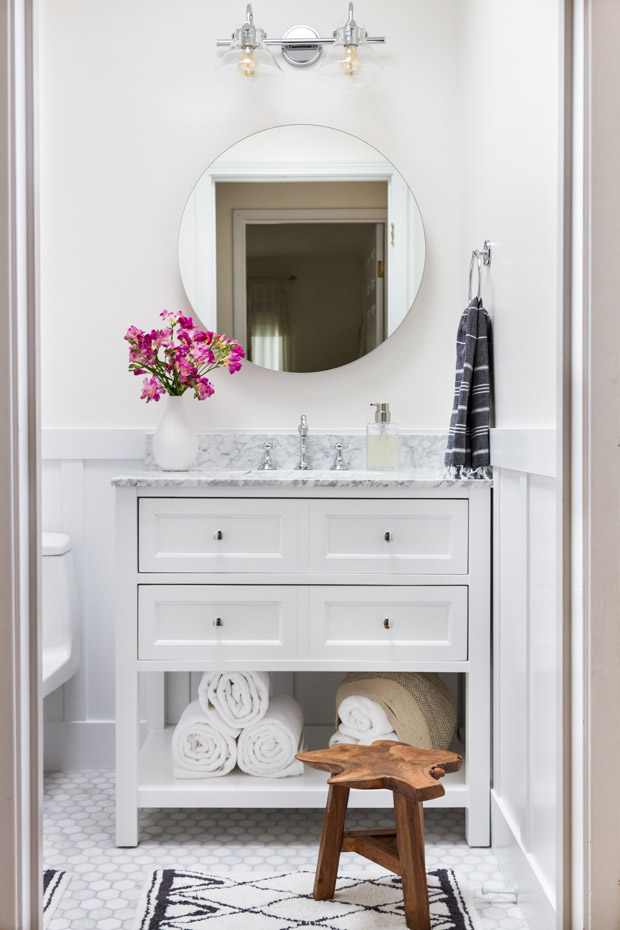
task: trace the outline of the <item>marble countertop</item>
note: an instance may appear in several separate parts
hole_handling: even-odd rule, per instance
[[[272,471],[250,470],[192,470],[185,472],[166,472],[155,469],[148,469],[144,471],[116,476],[111,483],[117,487],[182,488],[218,487],[253,488],[261,487],[290,489],[295,488],[445,488],[456,487],[487,488],[493,485],[492,479],[450,479],[438,474],[427,474],[410,471],[379,471],[357,470],[335,471],[319,469],[303,471],[282,469]]]

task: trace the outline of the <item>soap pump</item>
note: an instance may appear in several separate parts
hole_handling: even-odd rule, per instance
[[[367,423],[367,468],[373,470],[386,470],[398,468],[399,452],[399,433],[397,424],[391,422],[391,416],[388,403],[373,403],[376,409],[374,422]]]

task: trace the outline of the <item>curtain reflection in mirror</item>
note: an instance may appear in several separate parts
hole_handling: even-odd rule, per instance
[[[284,371],[288,370],[291,362],[290,356],[289,297],[288,293],[289,279],[284,277],[251,277],[247,276],[247,323],[249,359],[256,364],[273,370]]]

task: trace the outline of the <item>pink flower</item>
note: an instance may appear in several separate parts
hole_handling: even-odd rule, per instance
[[[200,344],[194,344],[189,351],[189,357],[197,366],[201,366],[205,364],[213,364],[215,360],[215,357],[213,352],[207,345],[198,343]]]
[[[223,365],[228,366],[229,373],[232,374],[241,369],[242,365],[240,360],[246,356],[241,346],[237,343],[232,346],[228,355],[223,361]]]
[[[138,339],[143,335],[143,331],[134,325],[129,327],[124,338],[129,341],[134,341]]]
[[[145,378],[143,382],[143,386],[141,395],[141,399],[146,399],[147,403],[151,400],[158,401],[162,395],[166,393],[159,380],[155,376],[150,378]]]
[[[174,367],[178,371],[181,382],[186,382],[193,378],[198,373],[196,368],[187,357],[180,357],[175,360]]]
[[[173,331],[171,327],[170,329],[154,330],[150,333],[151,339],[151,345],[154,349],[158,349],[160,347],[171,347],[173,344]]]
[[[213,341],[214,333],[207,331],[193,330],[193,343],[203,343],[209,346]]]
[[[205,376],[197,380],[194,386],[195,395],[198,399],[203,400],[210,396],[214,393],[214,389],[210,381]]]

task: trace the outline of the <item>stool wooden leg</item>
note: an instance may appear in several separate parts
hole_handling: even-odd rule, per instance
[[[431,926],[427,881],[425,867],[424,838],[419,808],[422,806],[395,791],[394,796],[394,808],[399,858],[401,873],[406,923],[410,930],[430,930]]]
[[[422,836],[422,853],[424,869],[425,869],[425,856],[424,833],[424,808],[422,802],[418,802],[418,808],[420,820],[420,824]]]
[[[313,894],[315,900],[324,900],[333,898],[334,894],[343,835],[346,810],[350,788],[330,785],[325,812],[322,834],[321,838]]]

